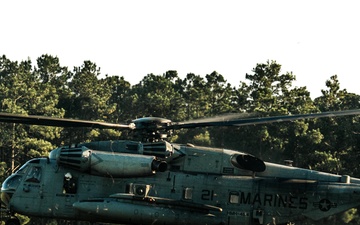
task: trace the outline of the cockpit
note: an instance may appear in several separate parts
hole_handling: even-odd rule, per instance
[[[15,172],[4,181],[1,188],[1,200],[4,204],[8,205],[11,198],[14,193],[21,183],[25,176],[25,182],[40,183],[41,179],[41,172],[40,159],[32,159],[23,165],[20,169]]]

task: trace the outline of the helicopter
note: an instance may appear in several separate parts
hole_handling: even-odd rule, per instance
[[[125,140],[102,141],[74,144],[57,148],[51,151],[48,157],[31,159],[22,166],[2,183],[1,192],[1,201],[10,217],[5,225],[19,225],[20,221],[14,213],[30,216],[82,221],[127,224],[195,224],[232,225],[285,224],[307,218],[318,220],[360,206],[360,179],[344,175],[339,175],[268,162],[248,153],[234,150],[196,146],[189,144],[170,143],[166,140],[174,130],[204,127],[235,126],[243,126],[327,117],[356,115],[360,114],[360,109],[352,110],[281,116],[248,118],[239,118],[231,115],[205,120],[181,122],[173,122],[169,119],[154,117],[146,117],[133,120],[130,124],[117,124],[102,122],[4,113],[0,113],[0,122],[50,126],[107,128],[134,131],[143,141]]]

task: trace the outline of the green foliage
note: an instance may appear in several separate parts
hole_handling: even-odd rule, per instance
[[[347,211],[342,214],[342,219],[341,217],[342,221],[346,224],[348,224],[352,221],[359,221],[359,215],[357,213],[358,210],[354,208],[355,209],[351,209]]]
[[[203,133],[197,134],[194,138],[193,142],[195,145],[210,146],[211,146],[211,144],[210,135],[208,131],[206,131]]]
[[[5,178],[7,167],[6,162],[0,162],[0,181],[3,181]]]
[[[179,93],[175,91],[175,85],[173,81],[175,79],[179,79],[174,71],[170,77],[169,72],[161,76],[158,76],[153,74],[149,74],[143,78],[143,80],[138,84],[134,86],[131,92],[133,101],[131,107],[135,114],[134,116],[137,117],[149,116],[164,117],[170,118],[176,120],[184,118],[185,113],[184,108],[185,104]]]

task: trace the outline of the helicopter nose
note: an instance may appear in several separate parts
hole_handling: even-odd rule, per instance
[[[1,204],[4,204],[5,206],[9,206],[11,197],[15,192],[21,181],[22,176],[20,175],[14,174],[10,176],[2,183],[1,190]]]

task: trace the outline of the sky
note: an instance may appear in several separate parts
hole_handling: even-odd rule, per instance
[[[90,60],[101,68],[101,74],[116,75],[122,76],[133,85],[138,83],[143,77],[150,73],[160,75],[169,70],[177,70],[179,77],[184,78],[188,72],[203,76],[215,71],[223,75],[228,82],[238,88],[240,81],[246,81],[245,77],[246,73],[251,73],[256,64],[274,60],[282,66],[282,73],[291,72],[297,77],[293,85],[299,87],[306,86],[313,98],[321,95],[321,89],[326,89],[325,82],[336,73],[340,83],[340,88],[360,95],[358,87],[360,58],[360,34],[359,30],[360,16],[358,12],[360,2],[356,0],[339,1],[327,0],[226,0],[222,1],[206,0],[134,0],[130,1],[112,0],[95,1],[91,0],[31,0],[0,1],[1,14],[0,39],[0,54],[13,61],[21,61],[30,58],[34,63],[43,53],[58,57],[62,66],[71,68],[81,66],[85,60]]]

